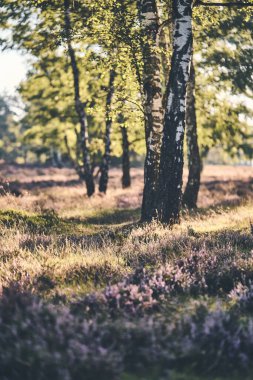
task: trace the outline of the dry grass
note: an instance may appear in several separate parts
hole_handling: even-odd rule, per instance
[[[142,187],[142,169],[132,169],[133,186],[127,190],[122,190],[120,186],[120,169],[111,169],[110,185],[107,196],[97,194],[89,200],[86,196],[84,186],[78,182],[74,172],[70,169],[6,167],[2,167],[2,177],[6,178],[10,184],[10,189],[15,186],[23,195],[17,196],[7,194],[0,197],[0,219],[2,224],[0,240],[2,255],[0,271],[1,280],[4,285],[13,280],[19,280],[29,277],[30,284],[45,295],[86,293],[95,288],[99,288],[110,282],[115,282],[141,265],[156,265],[169,259],[170,256],[179,255],[192,250],[193,246],[204,244],[209,239],[220,242],[220,234],[225,231],[228,235],[232,232],[249,232],[250,219],[253,214],[252,190],[253,180],[253,168],[216,167],[206,167],[203,173],[199,204],[202,208],[191,213],[184,211],[181,225],[176,227],[171,231],[156,223],[146,226],[137,226],[133,223],[138,221]]]
[[[80,349],[79,364],[95,380],[119,379],[118,372],[127,380],[142,379],[159,380],[155,367],[143,375],[130,368],[124,374],[122,369],[127,362],[122,353],[128,343],[136,355],[133,359],[138,369],[142,364],[143,342],[149,341],[146,348],[149,361],[163,353],[164,337],[162,331],[167,328],[173,329],[176,321],[187,325],[184,315],[193,314],[189,336],[193,348],[185,364],[186,371],[192,354],[195,368],[200,368],[204,374],[199,380],[207,379],[200,355],[208,362],[210,354],[217,368],[224,368],[215,348],[222,332],[230,345],[234,342],[234,331],[243,331],[241,339],[246,339],[248,332],[238,328],[242,309],[234,316],[234,308],[246,302],[251,307],[251,290],[246,290],[247,298],[243,292],[253,281],[253,241],[251,221],[253,217],[253,169],[211,166],[205,168],[202,179],[198,210],[190,212],[183,210],[182,223],[171,230],[155,222],[148,225],[138,225],[143,182],[141,169],[132,169],[133,185],[129,190],[121,190],[119,169],[111,170],[110,185],[107,196],[96,195],[90,199],[86,197],[84,187],[71,169],[29,168],[2,166],[1,177],[9,180],[9,189],[20,196],[4,192],[0,197],[0,283],[4,289],[0,307],[7,316],[6,325],[10,325],[0,337],[10,345],[5,355],[17,355],[16,361],[11,357],[4,363],[13,380],[20,365],[29,372],[26,361],[22,361],[24,352],[28,352],[27,360],[34,356],[35,362],[30,364],[35,374],[44,373],[45,362],[53,371],[57,368],[57,377],[45,375],[49,379],[62,378],[61,370],[55,365],[55,358],[51,354],[47,357],[45,347],[49,339],[46,326],[50,319],[52,323],[54,345],[48,344],[64,368],[66,355],[76,361],[75,350]],[[95,328],[94,333],[102,346],[104,334],[113,331],[115,343],[112,350],[113,357],[103,355],[103,348],[99,352],[90,328],[91,324]],[[130,306],[144,314],[146,306],[161,303],[162,308],[157,316],[154,310],[151,324],[136,316],[133,322],[128,312]],[[86,313],[93,304],[98,313],[89,320],[84,335],[78,333],[80,323],[85,326],[84,318],[91,318]],[[205,347],[206,339],[213,344],[205,356],[197,338],[192,337],[192,331],[201,331],[200,336]],[[182,352],[188,346],[184,344],[185,334],[183,330],[174,340]],[[30,334],[26,342],[23,333],[24,328],[28,330],[38,349],[34,354],[30,349]],[[198,379],[179,371],[173,375],[171,379]],[[239,296],[234,289],[235,306],[230,302],[230,291],[239,284]],[[64,337],[70,346],[67,350],[57,345]],[[145,286],[135,284],[141,272],[146,282]],[[153,289],[162,293],[161,299],[152,299]],[[116,316],[120,299],[123,315]],[[13,335],[20,334],[20,344],[16,345]],[[64,303],[63,309],[55,309],[55,303]],[[223,357],[230,362],[230,353],[222,352]],[[93,371],[96,366],[102,371],[99,376]],[[16,314],[8,314],[14,303]],[[98,360],[98,364],[90,364],[90,357]],[[106,301],[100,311],[100,297]],[[181,368],[180,357],[178,364],[176,357],[175,368]],[[210,320],[214,327],[209,338]],[[103,374],[105,369],[112,373],[109,377]],[[244,325],[248,328],[253,325],[251,320]],[[87,358],[83,356],[87,349],[91,350]],[[67,365],[71,374],[75,366]],[[244,346],[245,355],[252,351]],[[227,320],[232,321],[227,333]],[[167,331],[169,341],[174,341],[170,337],[171,332]],[[233,355],[240,357],[238,349]],[[52,318],[43,317],[52,313]],[[38,369],[36,359],[42,367]],[[223,323],[221,332],[217,330]],[[154,357],[154,349],[159,353]],[[220,302],[217,309],[217,297]],[[120,355],[116,361],[115,354]],[[13,361],[16,367],[12,370]]]
[[[46,209],[53,209],[62,217],[88,217],[107,210],[116,209],[122,210],[127,209],[139,209],[141,201],[143,182],[143,173],[142,169],[133,168],[131,173],[132,177],[132,188],[124,190],[121,187],[120,180],[121,174],[119,169],[112,169],[110,175],[109,190],[106,196],[96,193],[94,197],[88,199],[85,194],[85,188],[79,181],[74,171],[70,169],[44,168],[28,168],[7,166],[1,166],[1,178],[10,183],[12,188],[19,190],[23,196],[17,197],[9,195],[0,198],[0,209],[6,209],[11,208],[36,212]],[[236,204],[243,198],[251,198],[253,186],[253,167],[206,166],[202,174],[202,182],[199,199],[199,207],[207,207],[228,204]]]

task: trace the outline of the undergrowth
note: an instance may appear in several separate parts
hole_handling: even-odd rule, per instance
[[[0,377],[5,380],[28,379],[98,379],[145,380],[170,379],[174,380],[225,379],[250,379],[253,372],[252,358],[253,352],[253,238],[249,220],[253,205],[249,202],[235,208],[217,209],[191,214],[186,214],[183,223],[172,230],[156,223],[148,225],[127,224],[123,218],[121,225],[113,226],[104,219],[99,231],[94,229],[93,233],[84,234],[85,222],[81,220],[65,219],[49,209],[39,213],[33,213],[10,210],[0,211],[0,244],[1,248],[0,271],[1,288],[0,311]],[[137,216],[134,210],[133,219]]]

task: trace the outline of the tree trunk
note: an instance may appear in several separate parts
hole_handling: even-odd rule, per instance
[[[171,41],[172,33],[172,26],[170,22],[168,22],[168,26],[166,21],[162,23],[160,21],[159,40],[159,47],[161,50],[161,60],[162,74],[163,72],[162,79],[162,83],[163,89],[166,88],[168,82],[169,76],[171,59],[170,54],[170,46],[172,45]],[[164,19],[164,8],[162,0],[156,0],[158,11],[158,15],[160,20]],[[163,100],[163,104],[164,104],[165,92],[164,90]],[[166,12],[171,8],[170,4]]]
[[[87,191],[87,195],[90,196],[94,193],[95,189],[94,181],[91,169],[90,162],[90,158],[88,148],[88,141],[86,120],[85,107],[84,103],[82,103],[80,96],[80,90],[79,71],[75,54],[75,52],[72,46],[71,37],[71,28],[70,7],[69,0],[64,0],[65,14],[65,32],[67,41],[68,51],[69,56],[71,61],[71,66],[73,75],[75,95],[75,106],[76,112],[78,116],[80,125],[80,137],[82,150],[82,154],[84,174],[84,178],[86,185]]]
[[[161,68],[161,58],[159,50],[159,20],[156,3],[156,0],[140,0],[138,4],[139,8],[139,14],[143,37],[143,88],[144,98],[145,128],[146,150],[146,157],[144,167],[144,185],[141,221],[151,221],[155,208],[155,203],[159,172],[160,152],[162,136],[164,111],[163,110],[162,97]]]
[[[188,163],[188,167],[189,171],[187,185],[183,197],[183,204],[190,208],[197,208],[197,201],[200,184],[201,166],[201,161],[199,152],[197,130],[197,125],[195,103],[195,73],[193,61],[191,63],[190,75],[188,84],[187,88],[186,107],[186,135],[187,143]]]
[[[52,166],[55,167],[57,166],[55,151],[53,147],[50,147],[50,157]]]
[[[116,75],[116,72],[112,69],[111,71],[110,69],[110,74],[108,90],[106,100],[106,126],[104,142],[105,144],[105,150],[102,161],[101,168],[100,167],[101,174],[99,184],[99,191],[105,193],[106,193],[107,189],[109,174],[110,159],[111,147],[111,129],[112,123],[111,110],[112,100],[114,92],[114,83]]]
[[[122,173],[123,171],[122,180],[122,188],[127,188],[131,186],[130,167],[129,153],[129,149],[128,132],[126,127],[125,126],[121,126],[122,140],[122,149],[123,153],[122,154]]]
[[[169,48],[169,44],[167,38],[166,32],[164,28],[163,28],[160,33],[159,44],[160,50],[161,48],[161,61],[163,76],[163,87],[166,87],[169,77],[170,67]]]
[[[157,194],[157,214],[153,213],[153,217],[156,217],[160,221],[171,225],[179,222],[181,205],[182,191],[183,157],[183,148],[185,125],[185,110],[186,90],[189,74],[192,46],[192,0],[173,0],[173,22],[174,26],[173,35],[173,50],[170,74],[167,89],[167,101],[165,114],[164,133],[162,144],[160,165],[159,188]]]
[[[77,174],[78,174],[80,180],[83,181],[85,180],[84,175],[84,173],[82,169],[78,163],[78,160],[73,158],[71,152],[70,146],[69,145],[67,136],[65,134],[64,139],[64,141],[68,158],[71,164],[74,168],[75,169]]]

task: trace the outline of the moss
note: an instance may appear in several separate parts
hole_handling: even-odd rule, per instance
[[[55,212],[50,210],[40,215],[38,214],[30,214],[23,212],[12,210],[8,210],[6,211],[0,211],[0,221],[4,226],[9,228],[18,227],[22,227],[30,232],[47,232],[51,231],[56,228],[58,228],[60,224],[60,220]]]
[[[139,208],[135,209],[121,209],[115,208],[111,209],[105,210],[98,212],[97,212],[93,215],[85,219],[89,223],[97,225],[115,225],[124,223],[137,222],[140,218],[140,210]]]
[[[70,234],[74,231],[77,233],[82,231],[75,225],[70,221],[63,220],[56,214],[54,210],[46,210],[41,214],[30,213],[22,211],[10,210],[0,210],[0,224],[5,227],[14,229],[15,228],[21,229],[26,233],[37,234],[35,233],[48,235],[53,233],[60,234]]]

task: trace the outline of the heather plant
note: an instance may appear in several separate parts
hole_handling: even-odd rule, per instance
[[[4,380],[37,379],[144,380],[235,379],[251,379],[253,347],[252,295],[253,263],[253,238],[250,230],[249,217],[252,213],[251,202],[234,207],[216,207],[184,213],[184,220],[181,226],[169,229],[155,222],[145,225],[133,224],[132,220],[137,220],[140,185],[138,176],[132,188],[123,193],[116,186],[105,198],[97,195],[88,201],[78,186],[58,188],[57,194],[51,187],[38,192],[38,187],[30,194],[24,193],[18,197],[7,195],[0,197],[0,205],[5,211],[0,214],[0,326],[0,378]],[[134,201],[131,223],[125,223]],[[113,224],[115,209],[119,225]],[[52,214],[46,209],[52,207],[58,212]],[[205,197],[209,194],[205,187],[202,191]],[[39,173],[36,181],[42,181]]]
[[[234,307],[244,312],[251,314],[253,310],[253,286],[250,282],[248,286],[239,282],[235,287],[229,294],[230,299],[233,303]]]
[[[44,303],[35,296],[25,292],[21,293],[17,286],[8,289],[4,289],[0,306],[1,317],[0,330],[0,370],[1,378],[8,380],[17,379],[84,379],[94,380],[99,378],[104,379],[117,379],[120,371],[122,358],[120,354],[114,347],[115,343],[111,338],[110,328],[102,329],[93,321],[76,318],[69,312],[68,308],[62,306],[58,308]]]
[[[209,375],[217,373],[232,374],[239,370],[247,373],[252,369],[253,335],[253,323],[252,318],[242,321],[238,312],[226,309],[220,302],[214,304],[210,311],[210,305],[204,300],[195,301],[185,316],[178,311],[172,315],[156,312],[151,315],[140,315],[133,318],[127,313],[113,320],[108,319],[91,318],[86,314],[73,312],[67,305],[54,305],[46,303],[35,296],[13,285],[12,287],[3,290],[0,306],[1,323],[0,334],[0,373],[3,379],[35,379],[119,379],[124,372],[144,374],[151,368],[156,368],[158,379],[162,379],[168,371],[190,369],[196,373]]]

